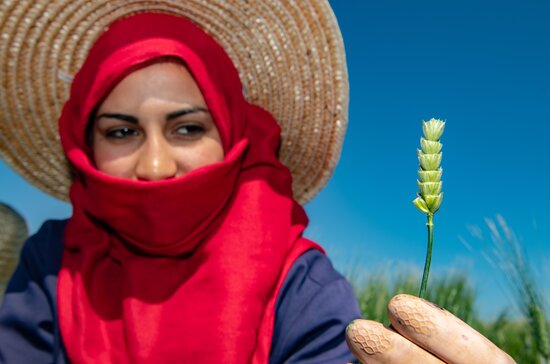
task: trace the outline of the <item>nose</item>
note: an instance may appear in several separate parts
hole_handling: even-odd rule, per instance
[[[171,146],[161,137],[149,137],[143,144],[141,148],[136,166],[136,175],[138,180],[151,181],[167,179],[175,177],[177,172],[177,162],[171,152]]]

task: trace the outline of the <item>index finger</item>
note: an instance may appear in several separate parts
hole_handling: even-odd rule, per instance
[[[510,364],[515,362],[511,357],[474,329],[446,310],[426,300],[411,295],[401,294],[394,297],[388,305],[388,316],[393,327],[401,334],[448,363],[457,364],[469,364],[474,363],[485,364]]]

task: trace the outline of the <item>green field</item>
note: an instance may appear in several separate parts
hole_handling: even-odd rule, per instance
[[[484,321],[474,307],[476,298],[475,290],[465,275],[453,274],[433,280],[430,285],[427,299],[445,308],[475,328],[514,358],[518,363],[535,364],[548,363],[550,359],[549,342],[550,323],[544,313],[544,305],[535,294],[530,296],[518,293],[516,297],[518,305],[522,308],[522,317],[510,319],[504,311],[495,321],[488,322]],[[355,277],[349,277],[358,297],[361,310],[365,318],[389,324],[386,305],[395,294],[404,293],[417,295],[420,284],[420,276],[403,271],[390,281],[384,274],[376,274],[365,280],[360,280]],[[532,281],[523,283],[532,286]]]

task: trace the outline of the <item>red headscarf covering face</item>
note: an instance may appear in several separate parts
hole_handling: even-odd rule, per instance
[[[296,258],[308,249],[321,247],[301,237],[307,218],[302,208],[292,199],[291,174],[277,159],[280,130],[272,116],[261,108],[247,103],[243,96],[238,74],[225,52],[213,39],[186,19],[164,14],[139,14],[115,22],[95,44],[73,82],[70,98],[65,105],[59,124],[62,144],[68,158],[75,168],[75,177],[70,193],[74,213],[65,232],[63,261],[58,282],[58,309],[62,337],[70,359],[76,363],[147,363],[151,362],[212,363],[267,363],[271,344],[276,297],[286,275]],[[151,182],[127,180],[103,174],[94,167],[86,136],[87,123],[93,111],[120,80],[133,71],[167,56],[181,59],[194,77],[202,93],[222,139],[225,156],[223,161],[197,169],[179,178]]]

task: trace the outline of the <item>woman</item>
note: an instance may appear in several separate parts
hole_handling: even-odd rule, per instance
[[[20,264],[10,284],[0,314],[0,358],[6,362],[61,362],[142,363],[152,362],[305,363],[340,363],[353,359],[344,342],[344,327],[359,315],[353,294],[344,279],[335,272],[317,244],[301,237],[308,218],[293,196],[291,172],[278,160],[280,131],[272,114],[246,101],[238,72],[222,47],[211,37],[185,17],[156,13],[165,6],[160,2],[159,9],[125,9],[124,15],[117,14],[97,39],[72,82],[71,94],[59,118],[60,139],[73,171],[70,195],[74,215],[66,222],[48,222],[25,245]],[[345,87],[341,87],[343,68],[333,74],[337,94],[325,100],[326,113],[310,110],[312,122],[327,120],[336,124],[335,135],[341,137]],[[334,156],[319,154],[328,160],[316,182],[295,189],[295,197],[303,202],[312,196],[328,176]],[[42,187],[55,194],[61,191],[47,184],[49,173],[41,176]],[[233,57],[253,57],[255,49],[246,47]],[[296,3],[274,3],[273,9],[296,7]],[[2,150],[19,170],[23,169],[4,146]],[[219,11],[214,5],[204,5],[203,13]],[[313,82],[313,96],[324,86]],[[339,142],[332,139],[332,153],[339,150]],[[266,17],[254,21],[262,31]],[[306,48],[306,56],[316,53],[317,47]],[[210,31],[224,26],[212,21]],[[287,128],[288,141],[297,130]],[[309,108],[309,97],[298,98]],[[240,78],[254,77],[241,70]],[[86,42],[79,37],[72,37],[77,44]],[[334,39],[323,38],[327,48]],[[291,157],[288,165],[297,166]]]
[[[245,100],[237,71],[223,49],[208,35],[184,18],[164,14],[146,13],[126,17],[111,24],[95,43],[73,81],[70,95],[59,120],[60,139],[75,176],[69,193],[74,212],[68,222],[49,222],[26,244],[21,263],[9,287],[1,315],[0,352],[5,362],[202,362],[343,362],[352,358],[344,342],[344,326],[359,315],[353,294],[345,280],[334,271],[318,245],[300,236],[308,221],[302,207],[293,199],[290,172],[277,158],[280,130],[272,115]]]

